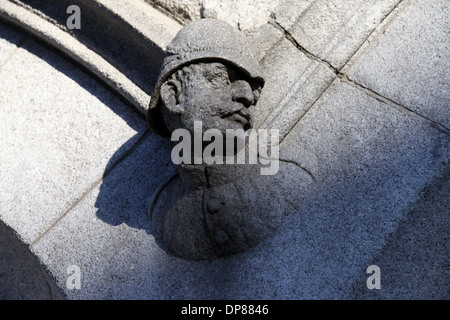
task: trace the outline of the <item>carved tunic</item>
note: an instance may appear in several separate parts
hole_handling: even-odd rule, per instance
[[[313,178],[303,169],[294,163],[280,161],[280,170],[275,176],[260,176],[259,171],[260,165],[244,165],[223,165],[180,167],[180,173],[175,176],[158,192],[154,195],[150,211],[153,231],[156,238],[166,250],[177,256],[192,260],[200,260],[217,258],[244,251],[254,246],[272,234],[275,229],[279,227],[290,213],[297,209],[300,202],[304,197]]]

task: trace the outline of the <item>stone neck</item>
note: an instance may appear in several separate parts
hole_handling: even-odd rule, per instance
[[[237,181],[251,175],[259,174],[260,166],[259,164],[218,164],[208,165],[204,164],[194,165],[186,165],[182,164],[177,167],[184,185],[189,192],[196,190],[211,188]]]

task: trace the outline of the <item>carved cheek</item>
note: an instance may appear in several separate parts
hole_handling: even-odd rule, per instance
[[[232,94],[231,85],[228,83],[222,83],[220,84],[209,81],[205,78],[196,78],[186,92],[186,110],[192,115],[188,116],[194,119],[194,120],[208,122],[221,115],[225,111],[227,110],[232,102]]]
[[[219,113],[224,110],[226,110],[228,106],[232,103],[232,99],[231,90],[227,90],[223,88],[219,89],[221,90],[214,90],[212,91],[210,96],[209,103],[211,114],[215,115],[215,114]]]

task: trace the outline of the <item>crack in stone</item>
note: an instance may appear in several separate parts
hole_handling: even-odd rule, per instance
[[[411,0],[400,0],[382,19],[380,22],[364,40],[351,57],[349,57],[344,65],[341,70],[344,70],[347,66],[348,68],[345,73],[348,73],[352,66],[356,64],[366,51],[371,47],[372,47],[372,43],[376,43],[379,37],[383,35],[392,22],[395,21],[399,14],[410,4]],[[368,44],[364,50],[363,47],[367,44]],[[354,62],[351,61],[356,58]]]
[[[211,188],[211,186],[208,170],[208,166],[205,166],[204,171],[204,173],[207,185],[207,188]]]
[[[352,59],[357,55],[361,48],[365,45],[367,41],[377,30],[379,34],[383,34],[383,30],[385,30],[390,23],[386,25],[380,30],[378,30],[379,26],[383,25],[388,18],[403,4],[408,5],[410,1],[401,0],[386,14],[378,25],[361,44],[352,56],[348,59],[346,64],[340,69],[336,68],[328,61],[313,54],[298,42],[290,32],[273,17],[271,19],[268,23],[284,33],[285,38],[310,59],[323,64],[333,71],[339,79],[343,82],[350,84],[354,87],[364,92],[375,99],[395,108],[400,111],[417,116],[431,124],[435,128],[441,132],[448,135],[450,134],[450,129],[439,123],[425,116],[420,114],[409,108],[384,96],[370,88],[364,86],[354,80],[349,78],[346,74],[341,71],[345,68]],[[312,108],[314,105],[323,95],[329,88],[328,86],[320,95],[318,98],[305,113],[293,127],[294,128]],[[395,18],[401,12],[397,12],[394,17]],[[285,136],[289,135],[291,129]]]
[[[338,76],[341,81],[345,83],[349,84],[358,89],[364,92],[371,97],[379,101],[404,113],[410,114],[414,116],[417,116],[423,120],[428,122],[435,128],[441,132],[445,134],[450,135],[450,129],[439,123],[397,102],[393,101],[393,100],[382,95],[372,89],[365,86],[359,83],[343,74]]]
[[[317,56],[313,54],[305,48],[291,35],[289,31],[285,28],[278,22],[274,19],[272,19],[269,23],[284,33],[286,39],[290,42],[299,50],[303,53],[309,58],[320,63],[323,63],[329,68],[337,75],[339,75],[340,71],[329,62],[328,61]]]

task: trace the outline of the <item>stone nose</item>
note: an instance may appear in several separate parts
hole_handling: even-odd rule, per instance
[[[243,80],[238,80],[232,83],[232,100],[241,103],[246,107],[250,107],[253,103],[255,98],[251,87],[249,83]]]

